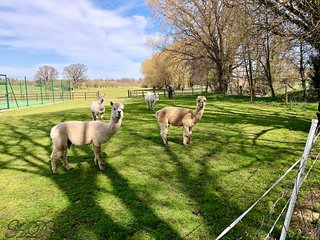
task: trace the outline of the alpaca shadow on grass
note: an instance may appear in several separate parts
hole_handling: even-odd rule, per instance
[[[43,143],[40,139],[49,138],[50,128],[56,124],[55,122],[61,122],[59,117],[54,118],[49,114],[38,114],[36,120],[22,119],[25,129],[21,129],[15,125],[7,124],[6,127],[11,134],[4,135],[0,140],[1,146],[7,146],[4,148],[0,148],[0,155],[5,155],[11,158],[6,161],[0,161],[1,171],[9,170],[24,174],[25,173],[37,175],[37,178],[46,178],[52,180],[64,196],[68,204],[66,208],[61,212],[55,214],[52,220],[54,224],[54,228],[45,235],[45,239],[127,239],[136,235],[142,232],[154,237],[156,239],[180,239],[179,234],[153,211],[146,203],[139,200],[139,191],[130,186],[129,181],[122,176],[115,167],[108,163],[108,157],[104,155],[104,160],[106,164],[106,170],[103,172],[96,167],[93,160],[94,156],[91,146],[73,147],[68,155],[68,160],[73,169],[66,171],[63,167],[61,161],[57,161],[58,169],[58,174],[52,174],[50,166],[48,162],[52,147],[51,143]],[[131,218],[128,225],[123,222],[129,222],[117,215],[118,221],[112,213],[105,209],[99,199],[102,194],[105,198],[109,196],[117,199],[128,210],[128,214],[133,216],[132,221]],[[113,189],[103,189],[98,182],[100,178],[105,178],[110,181]],[[57,112],[57,115],[62,117],[67,115],[68,111]],[[45,119],[49,119],[50,123],[43,121]],[[28,202],[28,194],[24,197]],[[43,155],[48,157],[43,159]],[[16,149],[18,144],[19,151]],[[72,151],[74,156],[70,155]],[[27,146],[32,146],[31,149]]]
[[[147,233],[157,239],[180,239],[178,233],[168,225],[165,221],[161,220],[151,208],[143,202],[140,201],[139,193],[129,186],[129,181],[119,174],[116,168],[108,163],[108,159],[105,155],[105,160],[106,170],[102,171],[95,167],[93,162],[93,158],[87,157],[81,161],[77,160],[78,156],[70,158],[70,164],[75,163],[77,167],[63,174],[52,175],[52,179],[66,195],[70,204],[67,209],[60,213],[54,221],[56,229],[48,239],[81,239],[86,239],[86,233],[98,239],[127,239],[134,236],[140,232]],[[134,219],[131,224],[125,225],[118,223],[116,219],[110,217],[107,211],[99,205],[98,195],[102,193],[115,197],[130,211]],[[97,183],[97,178],[103,176],[111,181],[112,190],[106,190],[99,187]],[[90,162],[90,166],[86,170],[80,167],[85,162]],[[93,155],[91,151],[88,151],[87,156]],[[70,235],[71,231],[76,234]]]

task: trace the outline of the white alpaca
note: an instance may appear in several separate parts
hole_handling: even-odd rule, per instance
[[[191,142],[192,127],[202,118],[204,111],[207,99],[203,96],[198,96],[196,100],[197,100],[197,106],[195,110],[185,108],[173,107],[166,107],[156,112],[156,117],[159,123],[161,129],[160,134],[165,145],[168,145],[167,134],[168,136],[168,129],[170,125],[177,126],[183,126],[183,144],[188,146]]]
[[[101,96],[98,100],[92,102],[90,109],[90,110],[92,113],[92,117],[94,121],[98,119],[97,118],[102,120],[103,119],[103,115],[105,112],[105,97]]]
[[[110,102],[112,108],[110,122],[106,123],[97,121],[71,121],[63,122],[53,127],[50,134],[53,144],[53,149],[51,155],[51,165],[53,173],[56,173],[56,160],[60,157],[64,166],[68,171],[70,167],[67,160],[67,152],[72,144],[77,145],[87,145],[92,143],[95,157],[94,160],[95,164],[99,166],[100,170],[104,170],[105,166],[102,158],[101,145],[109,140],[119,129],[121,125],[123,117],[123,113],[124,105],[121,103],[114,103]]]
[[[147,103],[148,110],[153,110],[156,102],[160,100],[159,99],[158,93],[148,92],[147,91],[145,98],[145,100]]]

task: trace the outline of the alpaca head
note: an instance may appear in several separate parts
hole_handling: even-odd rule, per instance
[[[196,100],[197,102],[197,108],[204,108],[206,104],[207,99],[206,98],[205,96],[198,96]]]
[[[158,93],[154,93],[154,102],[160,101],[159,100],[159,98]]]
[[[105,101],[105,97],[103,96],[102,95],[99,99],[100,104],[103,104]]]
[[[110,104],[112,108],[112,113],[111,115],[113,119],[119,119],[123,117],[124,113],[123,114],[124,107],[123,103],[116,103],[110,102]]]

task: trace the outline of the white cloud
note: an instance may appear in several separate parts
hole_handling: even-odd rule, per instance
[[[120,77],[129,76],[139,77],[140,62],[150,55],[145,44],[147,38],[146,29],[148,24],[145,16],[140,16],[136,15],[130,16],[121,15],[121,11],[101,9],[88,0],[67,1],[63,0],[27,0],[23,1],[19,0],[0,0],[0,45],[10,47],[24,51],[45,51],[60,55],[66,58],[69,63],[83,63],[88,65],[90,77]],[[45,60],[50,64],[50,59]]]

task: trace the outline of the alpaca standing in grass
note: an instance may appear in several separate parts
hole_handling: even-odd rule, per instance
[[[195,110],[185,108],[173,107],[166,107],[156,112],[156,117],[159,123],[161,129],[160,134],[165,145],[168,146],[168,141],[167,137],[168,133],[168,129],[170,125],[177,126],[183,126],[183,144],[187,146],[191,143],[192,127],[202,118],[204,111],[207,99],[203,96],[198,96],[196,100],[197,100],[197,105]]]
[[[103,115],[105,112],[105,97],[101,96],[98,100],[92,102],[90,109],[90,110],[92,113],[92,117],[94,121],[98,119],[97,118],[102,120],[103,119]]]
[[[147,93],[145,97],[145,101],[146,101],[148,106],[148,110],[153,110],[156,102],[160,100],[159,99],[158,93],[148,92]]]
[[[56,174],[56,160],[60,157],[64,166],[68,171],[70,167],[67,160],[67,152],[72,144],[81,146],[82,145],[87,145],[92,143],[95,157],[94,160],[95,164],[98,165],[100,170],[104,170],[105,166],[102,158],[101,145],[111,139],[111,138],[119,129],[121,125],[123,117],[123,113],[124,105],[121,103],[114,103],[110,102],[112,108],[111,113],[110,123],[106,123],[97,121],[71,121],[63,122],[53,127],[50,134],[53,144],[53,148],[50,161],[51,161],[52,172]]]

